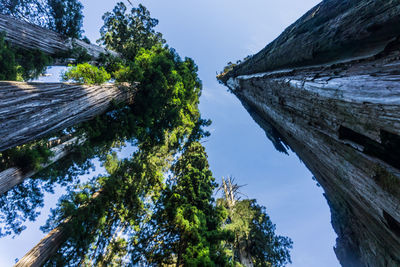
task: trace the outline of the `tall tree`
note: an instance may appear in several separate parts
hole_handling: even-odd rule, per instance
[[[4,202],[16,201],[19,195],[23,194],[35,196],[32,200],[33,205],[29,205],[29,211],[22,205],[22,214],[30,214],[25,218],[35,218],[37,213],[33,211],[42,204],[42,194],[38,194],[41,190],[40,185],[44,183],[46,188],[50,188],[56,183],[63,183],[63,181],[77,181],[73,177],[83,172],[91,166],[90,160],[95,157],[103,158],[112,148],[120,146],[126,142],[151,146],[155,144],[163,144],[166,131],[173,131],[173,138],[177,140],[172,145],[180,144],[187,137],[193,138],[192,129],[208,123],[200,118],[198,106],[201,89],[201,83],[197,75],[197,67],[191,59],[181,60],[174,50],[157,46],[149,50],[143,50],[137,55],[136,60],[131,66],[122,68],[119,72],[119,80],[132,82],[139,81],[140,85],[134,90],[134,103],[111,106],[110,111],[98,116],[94,119],[72,127],[68,130],[79,136],[85,135],[87,141],[75,148],[74,159],[69,158],[38,175],[44,182],[30,182],[18,188],[15,192],[11,192],[8,197],[3,198]],[[16,217],[21,222],[22,217],[15,214],[13,208],[5,210],[4,221],[12,225],[18,225],[18,227],[12,227],[18,234],[20,231],[20,224],[15,222]],[[87,109],[84,99],[79,99],[79,106],[89,112],[93,110],[97,112],[101,111],[100,106],[94,102],[93,109]],[[97,90],[88,90],[94,97],[98,96],[98,89],[106,86],[102,85],[93,87]],[[102,92],[100,96],[112,93],[109,89],[106,93]],[[65,86],[59,85],[44,85],[47,86],[60,86],[66,90]],[[75,85],[75,89],[88,87]],[[55,93],[54,90],[46,90],[50,94]],[[76,116],[85,117],[85,114],[80,113]],[[66,120],[72,125],[74,120]],[[68,93],[65,97],[71,96]]]
[[[193,142],[188,146],[172,168],[172,175],[157,204],[150,224],[142,231],[143,235],[136,245],[136,261],[142,261],[149,265],[156,265],[173,264],[177,266],[223,266],[227,264],[226,258],[222,246],[222,242],[227,236],[221,227],[224,216],[223,210],[214,205],[213,192],[217,185],[210,171],[204,147],[198,142]]]
[[[288,263],[291,263],[289,251],[292,247],[292,241],[287,237],[275,235],[275,226],[271,221],[265,210],[265,208],[257,204],[255,199],[250,200],[248,199],[240,200],[238,196],[239,190],[239,186],[233,182],[232,178],[223,181],[224,198],[218,200],[219,205],[224,206],[228,211],[228,218],[225,223],[225,228],[234,234],[234,238],[233,242],[226,242],[232,251],[232,262],[238,262],[246,267],[259,266],[284,266]]]
[[[131,233],[135,231],[141,217],[145,215],[149,199],[157,198],[162,184],[163,175],[170,162],[172,152],[167,144],[162,146],[158,146],[151,149],[139,150],[129,159],[119,161],[114,154],[108,156],[105,165],[108,175],[96,177],[83,186],[78,190],[73,191],[61,200],[58,208],[54,211],[43,230],[52,230],[42,243],[50,244],[50,249],[43,255],[35,249],[31,250],[22,260],[29,259],[32,264],[32,257],[50,266],[72,266],[76,266],[84,263],[103,266],[124,257],[128,252],[127,247],[121,243],[126,244]],[[63,238],[55,238],[60,235]]]

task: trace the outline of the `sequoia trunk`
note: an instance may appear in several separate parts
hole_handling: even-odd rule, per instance
[[[47,235],[33,248],[22,258],[13,266],[16,267],[40,267],[44,265],[49,259],[60,247],[64,243],[67,238],[67,234],[64,229],[62,225],[54,229]]]
[[[12,82],[0,82],[0,152],[9,148],[27,143],[44,136],[55,131],[64,129],[90,119],[105,112],[109,108],[112,101],[119,102],[131,101],[132,95],[126,86],[119,86],[111,84],[97,85],[83,85],[63,83],[34,83]]]
[[[400,148],[400,71],[400,37],[400,5],[398,1],[380,1],[360,0],[350,1],[326,0],[314,8],[292,25],[277,39],[253,57],[219,77],[241,101],[257,123],[261,126],[279,151],[287,152],[288,147],[296,152],[324,189],[332,214],[332,224],[338,236],[335,253],[343,266],[400,266]]]
[[[114,52],[92,44],[88,44],[80,40],[69,38],[48,29],[20,20],[14,18],[10,16],[0,14],[0,33],[4,31],[6,35],[5,37],[11,44],[28,50],[37,49],[48,55],[55,56],[67,54],[74,48],[80,48],[86,50],[89,55],[95,60],[103,53],[104,54],[109,53],[115,56],[119,55]]]

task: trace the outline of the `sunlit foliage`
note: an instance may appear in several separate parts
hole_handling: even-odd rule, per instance
[[[197,142],[192,142],[188,146],[172,168],[171,177],[159,200],[156,204],[154,213],[149,223],[140,229],[140,237],[135,244],[135,261],[140,262],[145,265],[158,266],[170,265],[183,266],[226,266],[227,260],[222,245],[222,240],[229,238],[228,232],[222,230],[222,223],[226,214],[222,209],[214,205],[213,192],[217,186],[208,165],[207,156],[203,146]]]
[[[70,66],[71,68],[62,75],[62,80],[67,81],[71,80],[78,83],[87,84],[101,84],[110,80],[111,79],[111,75],[102,67],[99,68],[89,64],[90,63],[82,63],[84,64],[79,64],[75,66]]]

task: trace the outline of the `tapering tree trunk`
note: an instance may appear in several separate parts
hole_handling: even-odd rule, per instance
[[[44,265],[50,258],[61,246],[66,240],[68,236],[64,229],[63,224],[54,229],[47,235],[32,249],[22,258],[13,266],[18,267],[40,267]],[[63,222],[68,224],[68,221]]]
[[[22,258],[13,266],[15,267],[38,267],[42,266],[52,257],[68,238],[68,234],[65,227],[73,218],[66,218],[60,225],[54,229],[48,234],[33,248]],[[102,190],[100,190],[92,195],[91,200],[92,201],[100,196]],[[90,202],[85,205],[81,205],[80,209],[84,209],[88,205],[90,205]]]
[[[132,101],[132,92],[128,90],[126,85],[102,84],[104,85],[83,85],[64,83],[34,83],[12,82],[0,82],[0,152],[9,148],[27,143],[34,140],[56,131],[61,130],[92,118],[103,113],[109,108],[112,101],[119,103]]]
[[[4,194],[10,190],[15,186],[21,183],[25,180],[37,174],[41,170],[34,170],[24,171],[17,167],[13,167],[0,172],[0,195]],[[60,159],[66,156],[71,151],[70,146],[74,145],[78,145],[84,142],[84,138],[79,139],[77,138],[71,138],[71,139],[52,148],[51,149],[54,155],[49,159],[48,163],[42,164],[42,168],[46,168]]]
[[[286,30],[283,34],[259,53],[230,72],[219,76],[240,100],[258,124],[262,127],[277,149],[283,152],[289,147],[296,152],[324,189],[332,214],[332,224],[338,235],[335,253],[343,266],[400,266],[400,73],[398,69],[400,65],[400,3],[396,1],[381,1],[359,0],[350,1],[326,0],[314,8]]]
[[[6,32],[6,39],[13,45],[27,49],[37,49],[49,55],[54,56],[67,53],[72,49],[76,47],[85,49],[94,61],[99,57],[101,53],[109,53],[115,56],[119,55],[114,52],[92,44],[88,44],[80,40],[68,38],[55,32],[33,24],[20,20],[14,18],[10,16],[0,14],[0,32]]]

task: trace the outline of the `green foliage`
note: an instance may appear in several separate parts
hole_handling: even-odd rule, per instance
[[[291,262],[289,251],[292,247],[292,242],[290,238],[282,236],[277,236],[275,233],[275,225],[271,221],[269,217],[266,213],[264,207],[257,205],[254,199],[249,207],[254,211],[254,214],[252,224],[250,229],[249,238],[252,242],[250,249],[250,253],[253,257],[255,266],[266,266],[268,263],[272,266],[284,266]]]
[[[149,200],[156,201],[162,186],[163,175],[169,167],[169,163],[172,158],[168,143],[148,150],[137,151],[130,159],[119,161],[115,155],[108,157],[106,165],[109,175],[96,177],[90,182],[61,200],[58,209],[53,211],[53,215],[43,229],[49,231],[67,218],[71,219],[65,226],[65,231],[69,234],[67,240],[47,265],[51,266],[75,266],[79,263],[85,263],[92,266],[108,266],[114,264],[121,266],[127,259],[123,260],[130,252],[130,239],[135,237],[135,232],[140,222],[145,218],[149,208]]]
[[[99,68],[89,64],[90,63],[82,63],[84,64],[79,64],[76,66],[72,66],[70,65],[71,68],[62,75],[62,79],[65,81],[72,80],[79,83],[88,84],[102,84],[111,79],[111,75],[102,67]]]
[[[174,50],[156,46],[149,50],[142,49],[138,54],[133,64],[116,74],[117,81],[127,81],[131,83],[139,82],[135,96],[135,103],[132,107],[132,111],[136,118],[141,129],[138,139],[142,139],[158,140],[161,142],[164,135],[164,131],[173,129],[183,125],[191,129],[200,118],[199,112],[197,107],[201,91],[201,83],[196,73],[198,69],[192,59],[186,58],[183,62]]]
[[[51,167],[42,170],[36,175],[30,179],[25,180],[22,184],[16,186],[6,193],[0,196],[0,237],[11,235],[18,235],[26,228],[24,224],[27,220],[34,221],[40,213],[39,209],[43,207],[44,201],[44,192],[53,193],[55,185],[66,187],[67,191],[79,182],[78,175],[88,174],[85,172],[93,167],[92,161],[84,156],[76,152],[61,160],[52,164]]]
[[[4,39],[5,34],[0,34],[0,80],[6,80],[13,81],[17,80],[20,81],[32,79],[37,77],[44,72],[46,68],[50,63],[51,59],[39,50],[35,50],[29,51],[23,49],[10,47],[8,43]]]
[[[39,215],[38,208],[43,207],[43,193],[40,186],[41,182],[35,179],[31,179],[21,184],[16,186],[10,191],[5,193],[0,196],[0,237],[1,237],[13,234],[19,235],[26,227],[22,224],[27,220],[33,221]],[[13,167],[17,167],[23,172],[38,171],[42,169],[42,164],[47,163],[49,159],[53,154],[44,141],[40,141],[9,149],[0,153],[0,170],[2,170]]]
[[[111,149],[120,147],[126,142],[132,143],[143,149],[149,148],[168,141],[171,150],[178,148],[185,139],[194,139],[208,134],[200,128],[210,123],[206,120],[202,120],[197,107],[200,94],[200,83],[196,73],[197,69],[191,60],[182,61],[168,49],[157,48],[149,51],[145,51],[150,58],[158,58],[165,59],[172,68],[165,68],[166,72],[158,71],[159,76],[147,74],[157,69],[157,60],[153,62],[141,72],[143,76],[148,78],[140,80],[147,86],[137,88],[135,103],[131,105],[113,105],[109,111],[91,120],[75,126],[66,131],[77,136],[85,136],[86,142],[74,148],[73,152],[69,156],[45,169],[38,176],[42,182],[37,182],[30,187],[25,187],[25,191],[31,191],[35,198],[31,201],[35,204],[29,205],[23,213],[32,218],[36,215],[35,209],[40,208],[43,196],[32,192],[51,191],[55,184],[60,184],[64,186],[70,186],[77,182],[76,176],[83,174],[92,167],[91,160],[97,157],[102,161],[106,160],[107,156]],[[18,210],[9,209],[4,216],[8,218],[15,218],[15,214]],[[119,68],[121,73],[125,70],[128,78],[134,81],[129,67]],[[11,201],[18,201],[11,191],[7,200]],[[161,84],[151,78],[164,77],[164,83]],[[164,93],[157,98],[157,93],[152,93],[151,90],[158,90]],[[137,105],[136,99],[140,99],[148,105]],[[147,100],[145,95],[150,94],[156,101]],[[166,113],[159,113],[152,109],[166,110]],[[169,112],[168,107],[173,107],[175,112]],[[142,88],[145,88],[151,92],[145,92]],[[9,220],[8,225],[14,224]],[[166,84],[166,88],[159,88]],[[23,215],[18,220],[23,220]],[[150,116],[156,116],[153,120]],[[177,86],[184,83],[184,86]]]
[[[241,258],[247,257],[253,262],[254,266],[284,266],[288,263],[291,263],[289,251],[292,247],[292,241],[287,237],[275,235],[275,226],[271,221],[265,210],[265,208],[257,204],[256,200],[238,200],[231,207],[225,199],[219,199],[219,204],[226,207],[228,211],[228,218],[225,224],[225,229],[232,232],[235,238],[233,242],[227,242],[232,251],[232,259],[234,262],[241,263]]]
[[[10,49],[4,38],[4,34],[1,34],[0,37],[0,80],[16,80],[17,76],[17,65],[15,61],[15,55],[14,51]]]
[[[83,15],[82,14],[83,5],[79,1],[75,0],[48,0],[47,3],[48,4],[51,16],[50,28],[66,36],[76,38],[80,38],[83,31],[82,30]]]
[[[217,186],[208,165],[207,156],[201,144],[197,142],[193,142],[188,146],[172,168],[172,177],[169,183],[162,193],[154,214],[149,226],[142,229],[142,237],[134,246],[136,251],[134,259],[135,262],[143,262],[147,265],[161,265],[176,264],[176,266],[223,266],[227,263],[221,242],[227,235],[221,228],[225,213],[214,205],[213,191]]]
[[[0,153],[0,171],[12,167],[17,167],[24,171],[28,171],[37,170],[41,169],[41,165],[48,162],[49,157],[53,155],[53,154],[45,142],[41,141],[39,142],[35,142],[31,144],[27,144],[6,150]]]
[[[51,64],[52,60],[49,56],[46,55],[42,52],[38,50],[34,50],[28,51],[24,49],[15,49],[16,61],[19,65],[17,69],[17,78],[21,76],[24,81],[37,78],[40,75],[45,72],[47,66]]]
[[[113,79],[116,79],[116,74],[125,68],[126,62],[127,61],[120,57],[116,57],[110,54],[107,54],[101,53],[100,56],[97,61],[100,66],[104,67],[105,70],[109,73],[110,73]],[[126,79],[122,79],[122,78],[119,74],[120,79],[123,80],[127,80],[127,77]]]
[[[74,41],[73,43],[73,47],[70,51],[69,50],[67,55],[66,55],[60,57],[70,58],[72,58],[71,57],[75,59],[75,63],[78,64],[87,62],[91,60],[92,58],[92,56],[88,54],[87,50],[86,49],[76,45]]]
[[[82,31],[82,24],[83,18],[82,11],[83,5],[77,0],[4,0],[0,2],[0,13],[13,16],[19,19],[21,19],[40,26],[48,28],[66,36],[80,39]]]
[[[161,33],[155,32],[154,27],[158,24],[158,20],[150,17],[150,12],[141,4],[136,8],[132,8],[130,13],[127,13],[127,9],[124,3],[120,2],[114,7],[113,12],[108,12],[103,15],[104,25],[100,30],[101,36],[98,42],[104,45],[109,49],[120,53],[127,59],[133,60],[140,49],[149,49],[156,45],[164,43]]]

